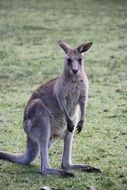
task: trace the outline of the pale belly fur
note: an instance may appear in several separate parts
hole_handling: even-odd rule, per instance
[[[52,138],[56,138],[58,137],[63,138],[65,134],[66,128],[67,130],[67,125],[65,116],[62,114],[60,113],[56,115],[51,114],[50,119],[51,128],[51,132],[50,137]],[[79,120],[80,111],[79,110],[79,106],[76,106],[75,110],[71,116],[71,118],[75,126],[76,126]]]

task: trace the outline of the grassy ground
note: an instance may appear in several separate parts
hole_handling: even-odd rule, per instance
[[[73,150],[73,160],[79,162],[88,163],[99,167],[103,170],[103,174],[89,174],[76,171],[74,173],[76,177],[73,179],[64,179],[53,176],[41,176],[37,173],[39,165],[38,160],[34,161],[32,165],[24,167],[4,161],[0,161],[0,189],[3,190],[29,190],[27,189],[36,190],[40,188],[44,185],[48,185],[59,190],[74,190],[78,189],[83,190],[87,189],[87,186],[95,185],[98,190],[127,190],[127,63],[127,1],[111,0],[112,1],[96,0],[63,0],[30,0],[32,1],[24,0],[1,0],[0,3],[0,146],[2,150],[17,152],[23,151],[25,146],[25,134],[22,128],[22,118],[24,107],[31,93],[42,83],[56,76],[62,71],[63,53],[57,46],[57,41],[62,38],[73,46],[79,45],[81,42],[93,41],[94,45],[86,56],[86,69],[90,83],[90,96],[87,110],[86,123],[82,132],[80,135],[75,135]],[[49,153],[51,165],[59,168],[62,149],[62,142],[60,140]]]

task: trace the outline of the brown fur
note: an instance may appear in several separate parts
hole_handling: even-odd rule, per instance
[[[83,126],[84,116],[88,95],[88,80],[86,75],[84,69],[82,58],[82,53],[88,50],[93,43],[84,44],[75,49],[70,48],[70,46],[60,40],[59,45],[65,52],[66,54],[64,61],[64,69],[63,74],[55,79],[51,80],[44,84],[39,87],[32,95],[29,100],[25,109],[24,114],[23,123],[24,129],[27,135],[27,140],[26,151],[22,154],[16,154],[4,152],[0,151],[0,159],[2,159],[21,164],[27,164],[33,161],[37,155],[39,150],[40,156],[40,172],[44,174],[54,174],[65,177],[66,176],[71,177],[75,176],[73,174],[63,170],[64,169],[80,169],[87,171],[96,171],[94,172],[100,171],[93,167],[87,165],[75,164],[71,164],[71,153],[73,133],[74,128],[76,128],[78,132],[81,132]],[[64,138],[64,144],[62,160],[61,166],[63,169],[59,169],[50,168],[48,160],[48,149],[51,145],[55,138],[59,137]]]

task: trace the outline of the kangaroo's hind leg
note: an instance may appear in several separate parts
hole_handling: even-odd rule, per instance
[[[71,161],[71,154],[72,146],[73,134],[67,130],[65,135],[64,142],[64,149],[63,154],[61,167],[64,169],[79,169],[83,171],[89,172],[93,172],[97,173],[101,172],[101,170],[97,168],[91,166],[87,164],[72,164]]]
[[[75,176],[71,173],[65,171],[61,169],[55,169],[50,167],[48,160],[48,148],[50,136],[50,114],[48,109],[47,108],[40,99],[37,99],[32,102],[32,106],[31,108],[32,114],[29,115],[33,116],[30,118],[31,122],[31,126],[30,133],[31,138],[35,140],[38,143],[40,151],[40,170],[41,174],[55,174],[59,176],[67,177],[71,177]],[[32,111],[33,109],[35,111]]]

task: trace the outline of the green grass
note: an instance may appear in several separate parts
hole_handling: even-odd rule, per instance
[[[99,167],[103,170],[103,174],[89,174],[78,171],[74,171],[75,179],[65,179],[54,176],[42,176],[38,174],[39,163],[37,159],[29,166],[21,166],[4,161],[0,161],[0,190],[29,190],[39,190],[44,184],[60,190],[74,190],[78,189],[82,190],[86,190],[89,185],[95,185],[98,190],[127,190],[127,1],[114,0],[109,1],[101,0],[45,0],[11,0],[1,0],[0,3],[0,145],[2,150],[17,152],[23,152],[25,145],[25,134],[22,128],[22,117],[25,105],[31,94],[40,84],[55,77],[62,71],[63,61],[63,52],[58,48],[57,41],[63,39],[75,47],[83,42],[93,41],[94,45],[86,56],[86,64],[85,68],[89,78],[90,84],[90,94],[89,103],[87,109],[86,122],[83,130],[81,134],[75,136],[73,146],[73,161],[77,162],[88,163]],[[62,141],[58,141],[49,153],[51,166],[59,167],[60,163],[62,148]]]

